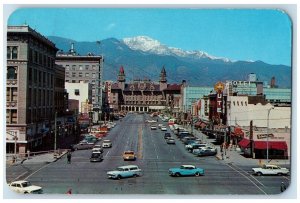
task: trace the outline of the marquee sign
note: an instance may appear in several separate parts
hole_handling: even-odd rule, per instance
[[[217,111],[218,113],[222,113],[222,105],[223,95],[222,93],[225,87],[225,85],[221,82],[217,82],[214,87],[214,88],[217,93]]]

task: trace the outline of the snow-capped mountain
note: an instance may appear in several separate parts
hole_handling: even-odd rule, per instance
[[[69,51],[71,44],[70,42],[75,42],[74,46],[77,53],[81,55],[85,55],[90,52],[104,56],[104,71],[103,69],[104,80],[116,80],[120,66],[124,66],[126,77],[126,81],[130,81],[136,78],[148,78],[154,81],[158,81],[163,66],[167,73],[167,79],[169,83],[179,83],[185,79],[190,86],[212,86],[218,81],[234,80],[239,81],[247,80],[248,73],[256,73],[260,81],[270,81],[272,77],[276,77],[276,84],[280,87],[291,87],[291,67],[282,65],[273,65],[265,63],[262,61],[235,61],[227,62],[219,57],[214,57],[204,52],[198,51],[185,51],[181,49],[169,47],[160,43],[159,41],[146,37],[128,38],[124,40],[120,40],[115,38],[110,38],[102,40],[100,44],[95,42],[77,42],[71,39],[67,39],[48,35],[48,39],[55,43],[60,50]]]
[[[124,38],[123,41],[127,46],[134,50],[139,50],[145,52],[161,55],[167,55],[197,59],[206,58],[214,60],[221,60],[225,62],[231,62],[228,58],[212,56],[207,53],[203,51],[196,51],[198,50],[191,51],[181,50],[183,49],[173,47],[169,47],[165,45],[160,43],[159,41],[146,36],[138,36],[136,37],[128,38]]]

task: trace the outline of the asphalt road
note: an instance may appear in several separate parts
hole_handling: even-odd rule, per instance
[[[183,195],[187,194],[196,195],[267,195],[280,193],[280,184],[282,181],[289,182],[289,177],[267,176],[258,177],[251,175],[251,168],[257,166],[239,166],[227,164],[213,157],[195,157],[184,149],[184,145],[172,134],[176,141],[176,145],[167,145],[163,137],[164,133],[160,129],[154,130],[149,129],[151,125],[144,121],[150,118],[148,114],[128,114],[122,121],[118,121],[116,127],[111,130],[106,138],[112,140],[113,146],[104,150],[104,160],[101,162],[91,163],[89,159],[91,152],[90,150],[80,150],[73,152],[71,164],[67,164],[66,156],[56,162],[45,165],[36,165],[32,168],[27,165],[27,172],[23,174],[22,178],[30,180],[33,184],[42,186],[45,194],[64,194],[71,188],[73,194],[150,194]],[[139,166],[144,174],[140,177],[117,180],[107,179],[106,172],[114,169],[119,166],[127,165],[134,164]],[[167,170],[172,167],[177,167],[183,164],[191,164],[205,169],[205,175],[198,177],[170,177]],[[126,150],[132,150],[136,152],[137,157],[137,161],[124,161],[121,154]],[[7,180],[15,178],[14,173],[7,173]],[[26,169],[16,168],[14,170],[24,170]]]

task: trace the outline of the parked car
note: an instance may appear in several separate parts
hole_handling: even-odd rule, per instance
[[[91,149],[95,146],[93,145],[95,144],[91,143],[85,141],[81,141],[80,143],[73,145],[71,145],[72,152],[74,150],[82,150]]]
[[[194,143],[196,142],[189,144],[191,145],[186,145],[186,149],[190,152],[192,152],[196,149],[198,149],[202,147],[206,147],[208,145],[204,143],[200,144],[201,143]]]
[[[158,128],[161,129],[161,127],[164,125],[162,124],[158,124]]]
[[[170,168],[169,171],[169,175],[172,176],[177,176],[175,177],[184,176],[197,176],[204,175],[204,169],[195,167],[194,165],[182,165],[178,168]]]
[[[152,125],[151,128],[151,130],[156,130],[157,129],[156,125]]]
[[[158,121],[154,120],[146,120],[147,123],[156,123]]]
[[[167,131],[167,130],[166,126],[161,126],[161,131]]]
[[[124,151],[123,156],[124,161],[127,160],[136,160],[136,157],[134,151]]]
[[[171,137],[171,134],[168,132],[166,132],[164,136],[164,139],[167,139]]]
[[[195,153],[195,155],[200,156],[213,156],[217,154],[217,150],[215,149],[216,150],[206,149],[201,149]]]
[[[169,144],[175,144],[175,139],[170,137],[171,138],[166,139],[166,143]]]
[[[285,168],[281,168],[280,166],[274,165],[263,165],[263,167],[257,168],[252,168],[252,170],[254,174],[259,176],[264,175],[288,175],[289,173],[289,169]]]
[[[107,174],[108,178],[117,179],[125,178],[130,177],[134,177],[141,176],[142,174],[142,170],[136,165],[129,165],[125,166],[121,166],[117,168],[118,169],[112,171],[108,171]]]
[[[42,194],[42,187],[33,185],[32,186],[31,182],[25,180],[21,180],[19,181],[15,181],[10,183],[9,186],[12,190],[18,193],[27,194]]]
[[[105,139],[107,140],[103,140],[102,147],[105,148],[111,148],[112,147],[112,143],[111,140]]]
[[[99,162],[103,160],[103,154],[100,152],[94,152],[91,154],[90,161],[91,162]]]

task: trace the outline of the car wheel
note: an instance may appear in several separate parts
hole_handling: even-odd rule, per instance
[[[279,176],[280,176],[284,175],[281,173],[276,174]]]
[[[255,173],[259,176],[261,176],[263,174],[260,172]]]
[[[179,173],[175,173],[176,178],[177,177],[180,177],[182,175]]]
[[[135,178],[139,176],[137,174],[133,174],[133,178],[134,176]]]
[[[119,180],[122,178],[121,175],[118,175],[117,178]]]
[[[197,172],[196,171],[195,176],[200,176],[200,174],[201,173]]]

